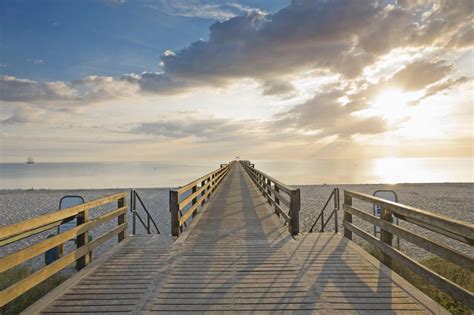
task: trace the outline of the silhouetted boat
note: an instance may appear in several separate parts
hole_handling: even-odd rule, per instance
[[[32,157],[28,157],[26,163],[27,164],[34,164],[34,161]]]

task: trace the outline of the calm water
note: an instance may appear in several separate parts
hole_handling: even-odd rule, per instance
[[[115,188],[172,187],[182,185],[220,166],[218,162],[180,161],[178,162],[120,162],[98,163],[37,163],[30,165],[23,163],[0,163],[0,189],[27,189],[31,188],[62,189]],[[311,184],[407,183],[452,182],[474,182],[474,158],[460,158],[458,159],[385,159],[363,160],[314,160],[292,161],[253,161],[259,169],[286,183],[302,185]]]

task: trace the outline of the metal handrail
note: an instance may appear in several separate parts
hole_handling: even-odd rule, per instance
[[[334,215],[335,225],[335,233],[338,233],[338,221],[337,212],[340,208],[339,193],[339,188],[334,188],[321,211],[313,224],[310,230],[311,234],[313,232],[314,228],[320,219],[321,219],[321,227],[320,232],[324,232],[326,226],[329,222],[333,215]],[[334,208],[333,210],[326,221],[324,219],[324,213],[331,199],[334,199]]]
[[[136,218],[138,218],[141,223],[147,231],[148,234],[151,234],[151,223],[152,223],[155,229],[157,234],[161,234],[158,228],[156,223],[148,210],[138,194],[135,189],[132,189],[131,192],[130,210],[133,214],[132,219],[132,235],[136,235]],[[137,198],[147,216],[147,223],[144,221],[137,211],[136,206],[136,200]]]

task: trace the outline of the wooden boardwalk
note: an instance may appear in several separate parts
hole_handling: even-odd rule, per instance
[[[354,243],[339,235],[322,233],[309,233],[294,239],[290,234],[282,219],[277,217],[241,165],[236,163],[205,207],[177,240],[164,236],[140,236],[130,237],[107,255],[90,264],[80,272],[27,310],[31,313],[95,313],[202,312],[263,312],[340,314],[345,313],[369,314],[428,313],[445,313],[443,309],[412,286],[363,251]]]

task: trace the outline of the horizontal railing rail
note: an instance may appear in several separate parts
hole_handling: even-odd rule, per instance
[[[321,227],[319,232],[325,232],[325,228],[333,216],[334,217],[335,229],[335,233],[338,233],[338,210],[340,209],[339,192],[339,188],[334,188],[331,193],[321,211],[314,222],[310,230],[310,233],[312,233],[320,219],[321,221]],[[325,221],[325,211],[331,200],[332,198],[334,205],[333,209]]]
[[[152,234],[152,226],[154,228],[153,233],[160,234],[158,226],[139,195],[134,188],[133,190],[132,188],[130,196],[130,210],[132,213],[132,235],[136,235],[137,218],[142,225],[146,230],[148,234]],[[141,207],[145,213],[146,217],[146,222],[139,213],[137,209],[137,199]]]
[[[70,240],[76,239],[76,249],[68,253],[10,286],[0,292],[0,308],[63,269],[72,263],[76,262],[76,269],[82,269],[91,261],[91,251],[117,234],[119,243],[125,239],[127,226],[126,217],[127,208],[125,203],[126,193],[120,193],[115,195],[103,198],[51,213],[0,228],[0,240],[2,245],[9,244],[50,229],[73,217],[77,218],[77,226],[71,229],[50,237],[4,257],[0,258],[0,273],[7,271],[49,250],[62,246]],[[115,218],[118,220],[118,225],[90,242],[88,236],[90,230],[110,221]],[[117,208],[89,221],[89,210],[117,201]]]
[[[393,223],[394,216],[423,228],[469,245],[473,247],[474,233],[474,224],[453,219],[424,210],[389,201],[365,194],[349,191],[344,191],[344,202],[343,206],[344,214],[344,236],[352,240],[352,235],[355,234],[379,250],[382,254],[381,259],[383,263],[390,267],[393,261],[406,267],[421,276],[433,285],[469,307],[474,309],[474,297],[473,293],[424,266],[392,246],[393,234],[425,250],[472,272],[474,271],[474,259],[454,249],[404,228]],[[367,222],[377,225],[380,229],[380,239],[354,225],[353,220],[353,215]],[[382,210],[380,218],[359,209],[353,206],[353,199],[380,206]]]
[[[196,215],[199,208],[206,202],[227,174],[234,162],[227,164],[221,164],[219,169],[213,171],[175,190],[170,190],[170,196],[169,200],[170,204],[171,220],[171,234],[174,236],[178,236],[183,230],[188,220]]]
[[[274,206],[276,214],[282,217],[288,225],[290,233],[293,235],[299,234],[299,223],[300,201],[300,189],[294,189],[287,185],[255,168],[254,164],[249,161],[240,161],[241,164],[267,200],[269,204]]]

